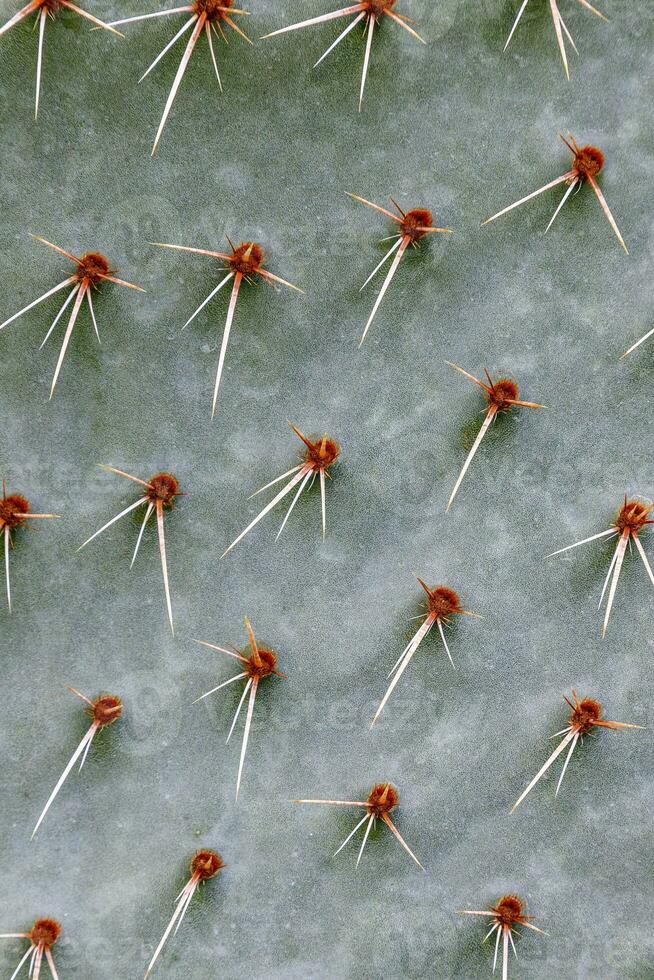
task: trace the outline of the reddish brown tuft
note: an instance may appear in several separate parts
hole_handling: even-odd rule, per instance
[[[228,260],[232,270],[248,277],[256,274],[259,270],[263,263],[263,250],[257,243],[242,243],[237,247],[232,249],[232,254]]]
[[[395,6],[396,0],[363,0],[362,7],[366,13],[376,16],[380,16],[390,10]]]
[[[625,497],[625,501],[619,512],[614,527],[620,532],[628,530],[635,535],[646,525],[651,522],[648,519],[652,509],[652,505],[648,506],[636,500],[627,501]]]
[[[190,867],[192,875],[196,875],[201,880],[206,880],[212,878],[225,866],[220,855],[213,851],[208,849],[201,849],[195,853],[190,863]]]
[[[315,471],[325,470],[335,462],[340,454],[340,447],[337,442],[326,437],[314,439],[310,438],[305,441],[306,449],[304,455],[305,462],[311,465]]]
[[[97,286],[106,275],[111,275],[116,271],[111,269],[108,260],[101,253],[89,252],[82,256],[79,261],[75,275],[79,281],[88,280],[91,286]]]
[[[605,158],[601,150],[592,146],[588,145],[575,152],[573,168],[578,175],[583,178],[590,176],[594,177],[598,175],[604,166]]]
[[[112,695],[102,695],[93,702],[93,706],[89,710],[96,724],[101,727],[106,727],[112,724],[121,717],[123,708],[122,702],[119,697]]]
[[[428,233],[421,229],[432,227],[432,215],[430,211],[426,209],[412,209],[403,216],[400,226],[402,235],[410,238],[412,242],[418,241]]]
[[[429,613],[439,619],[445,618],[449,615],[456,613],[460,611],[460,605],[459,598],[456,592],[448,587],[440,586],[428,591],[428,603]]]
[[[40,8],[45,9],[51,16],[55,16],[58,12],[61,6],[61,0],[40,0]]]
[[[573,704],[573,708],[569,718],[570,726],[578,730],[580,734],[586,734],[594,727],[601,718],[602,710],[601,704],[594,699],[586,698],[578,701],[575,695]]]
[[[525,906],[522,900],[516,895],[507,895],[502,897],[492,909],[498,923],[503,927],[505,926],[510,928],[514,925],[519,924],[528,918],[524,913]]]
[[[22,495],[10,495],[0,498],[0,529],[7,527],[10,529],[24,522],[29,512],[29,503]]]
[[[233,0],[194,0],[193,5],[193,10],[198,16],[204,14],[206,18],[209,22],[225,19],[229,14],[229,10],[233,5]]]
[[[164,506],[173,508],[175,496],[179,494],[179,485],[177,480],[172,474],[165,472],[161,472],[152,477],[146,492],[146,497],[153,503],[161,502]]]
[[[36,920],[29,934],[29,938],[36,947],[42,944],[49,947],[56,943],[61,933],[61,925],[56,920],[49,918],[44,918]]]
[[[499,412],[508,411],[513,407],[513,402],[519,397],[519,389],[517,383],[510,379],[501,379],[493,384],[490,391],[486,395],[489,405]]]
[[[265,647],[257,645],[257,653],[251,650],[247,663],[244,668],[250,678],[255,678],[260,679],[268,676],[273,673],[276,673],[277,657],[273,651]]]
[[[378,818],[385,814],[388,814],[399,802],[399,794],[390,783],[382,783],[374,785],[367,799],[366,806],[369,814]]]

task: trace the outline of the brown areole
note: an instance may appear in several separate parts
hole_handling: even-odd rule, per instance
[[[396,685],[422,642],[436,623],[445,649],[452,666],[454,665],[444,632],[443,625],[449,625],[452,616],[459,615],[479,617],[475,614],[462,608],[458,595],[454,590],[445,586],[430,587],[421,579],[417,577],[419,583],[427,595],[427,611],[424,619],[418,630],[401,653],[387,678],[393,678],[377,710],[370,727],[374,726]]]
[[[69,690],[88,705],[87,713],[92,719],[92,723],[76,749],[50,795],[39,817],[32,833],[32,839],[36,834],[49,809],[78,759],[81,755],[80,772],[85,762],[91,745],[96,734],[102,729],[109,727],[121,717],[123,708],[121,699],[114,695],[104,694],[92,701],[73,687],[68,687]]]
[[[183,331],[227,283],[233,280],[232,288],[222,340],[213,394],[211,416],[213,420],[223,370],[226,352],[240,288],[243,280],[253,285],[257,276],[275,289],[278,283],[300,293],[304,292],[289,282],[271,273],[264,266],[264,253],[261,246],[253,242],[245,242],[235,247],[228,237],[231,254],[201,248],[182,246],[158,242],[149,243],[156,246],[182,252],[207,256],[220,262],[219,271],[227,273],[188,319],[182,328]]]
[[[15,971],[12,975],[12,980],[19,972],[24,963],[29,959],[29,975],[32,980],[39,980],[44,957],[48,964],[53,980],[57,980],[58,976],[51,951],[61,935],[61,924],[53,918],[41,918],[35,921],[30,931],[25,933],[16,933],[0,934],[0,938],[24,938],[30,940],[30,945],[20,961]]]
[[[146,508],[136,543],[130,566],[132,567],[137,555],[146,525],[153,511],[156,515],[158,539],[163,578],[166,606],[171,630],[174,635],[174,626],[169,581],[164,526],[164,512],[173,508],[176,497],[182,495],[177,478],[168,472],[156,473],[149,482],[108,465],[101,464],[100,468],[128,479],[144,488],[138,500],[132,503],[90,536],[77,550],[81,550],[88,544],[121,518],[142,505]]]
[[[150,974],[173,928],[177,931],[182,922],[198,886],[203,882],[215,877],[225,866],[221,856],[213,850],[207,849],[201,849],[194,854],[190,862],[191,877],[186,884],[177,898],[177,903],[172,917],[150,961],[145,974],[146,980]]]
[[[52,399],[70,340],[82,303],[86,299],[89,311],[98,342],[100,338],[92,300],[92,292],[105,282],[111,283],[142,292],[142,288],[117,277],[105,256],[98,252],[89,252],[79,257],[67,251],[39,236],[32,236],[39,242],[51,248],[75,264],[75,268],[70,276],[0,324],[1,330],[46,299],[65,288],[72,287],[40,346],[42,349],[71,302],[74,304],[68,321],[50,389],[50,399]]]
[[[296,493],[280,527],[275,540],[279,538],[300,496],[311,479],[311,486],[317,476],[319,477],[321,497],[322,535],[324,541],[326,534],[326,504],[325,483],[329,468],[336,462],[340,455],[340,446],[332,439],[328,438],[326,434],[321,437],[307,437],[295,426],[291,424],[292,429],[305,446],[302,462],[271,481],[250,496],[255,496],[290,476],[290,480],[285,485],[225,550],[221,557],[225,557],[254,527],[268,513],[298,485]]]
[[[3,479],[3,494],[0,500],[0,536],[4,542],[5,562],[5,578],[8,608],[11,613],[11,593],[9,557],[10,549],[13,545],[12,534],[17,528],[24,526],[30,527],[28,522],[32,520],[56,518],[60,515],[34,513],[30,511],[28,499],[19,494],[7,495],[5,482]]]
[[[260,681],[272,675],[282,678],[286,677],[277,670],[277,656],[271,649],[257,642],[250,622],[246,617],[244,621],[250,645],[244,651],[230,650],[205,641],[195,641],[208,648],[221,652],[239,661],[241,665],[241,671],[237,674],[201,695],[193,703],[197,703],[224,687],[238,680],[247,679],[226,740],[228,744],[233,732],[242,707],[249,691],[249,697],[237,778],[236,787],[236,801],[238,799],[243,768],[249,737],[256,695]]]
[[[567,726],[562,730],[556,733],[554,737],[561,735],[565,736],[520,796],[512,808],[511,812],[515,811],[536,784],[568,745],[569,749],[557,784],[555,795],[557,796],[569,762],[579,739],[590,732],[596,727],[612,730],[638,729],[643,726],[619,722],[607,721],[602,718],[602,708],[599,702],[590,698],[578,699],[576,692],[572,690],[572,701],[564,695],[564,699],[571,708]]]
[[[359,99],[359,110],[360,112],[367,78],[374,29],[377,24],[387,17],[411,34],[415,39],[424,44],[424,39],[410,26],[413,22],[395,9],[397,0],[360,0],[354,3],[326,14],[313,17],[266,34],[262,39],[269,38],[295,30],[352,15],[352,19],[348,25],[312,67],[317,67],[358,24],[363,22],[367,34]]]
[[[530,921],[533,917],[526,914],[526,905],[523,900],[514,894],[504,896],[493,906],[487,910],[460,910],[457,914],[488,917],[493,924],[482,942],[486,942],[495,932],[496,936],[493,969],[494,974],[496,968],[500,943],[502,939],[502,980],[508,980],[509,941],[517,959],[517,953],[513,938],[517,926],[528,928],[542,935],[547,935],[542,930],[533,925]]]
[[[487,370],[484,370],[489,384],[486,384],[457,365],[447,361],[446,363],[480,387],[483,391],[487,404],[486,417],[472,446],[461,470],[447,504],[446,511],[450,508],[466,473],[488,429],[499,413],[508,412],[517,407],[521,407],[533,409],[543,409],[543,405],[526,401],[520,399],[518,386],[515,381],[506,378],[493,382]]]
[[[602,638],[606,635],[623,561],[630,541],[634,544],[642,561],[650,581],[654,586],[654,574],[639,536],[654,522],[650,517],[654,504],[645,504],[638,500],[628,500],[625,493],[624,502],[617,514],[612,527],[560,549],[547,556],[552,557],[594,540],[618,536],[618,541],[606,577],[598,606],[600,609],[610,580],[607,603],[602,628]]]
[[[142,75],[139,82],[149,74],[179,38],[192,28],[190,37],[188,40],[168,96],[150,155],[155,153],[178,90],[196,44],[200,36],[204,32],[208,45],[212,64],[221,93],[222,85],[213,46],[212,34],[221,37],[227,44],[227,39],[224,28],[229,27],[251,45],[252,42],[234,20],[233,16],[245,16],[249,12],[235,6],[234,0],[193,0],[189,5],[166,9],[151,13],[123,18],[110,23],[110,27],[183,13],[191,14],[189,18],[173,38],[164,48]]]
[[[298,799],[290,801],[297,804],[313,804],[337,806],[352,806],[364,808],[366,812],[334,854],[335,857],[346,845],[363,824],[367,824],[359,851],[356,864],[358,868],[370,831],[378,819],[382,820],[388,827],[405,850],[421,870],[425,869],[400,834],[390,816],[390,812],[399,804],[399,794],[390,782],[374,784],[365,801],[317,799]]]
[[[581,148],[569,132],[569,140],[560,133],[560,137],[573,155],[572,166],[567,172],[503,209],[482,223],[487,224],[533,198],[558,185],[565,183],[567,188],[546,229],[548,231],[563,206],[573,191],[580,189],[584,182],[589,183],[613,231],[624,251],[628,254],[628,250],[612,214],[596,179],[604,165],[605,159],[603,152],[596,147],[588,145]]]
[[[102,28],[120,37],[124,36],[110,25],[105,23],[82,9],[70,0],[29,0],[29,2],[24,6],[0,28],[0,36],[35,12],[34,28],[38,25],[38,44],[35,105],[35,120],[38,116],[45,27],[48,17],[54,21],[62,9],[69,10],[98,27]]]
[[[394,254],[393,261],[385,278],[363,332],[359,345],[361,347],[371,324],[379,308],[389,286],[409,245],[417,248],[419,242],[427,235],[437,233],[453,233],[449,228],[434,227],[431,210],[419,208],[404,212],[391,197],[391,202],[397,210],[396,214],[357,195],[346,192],[348,197],[392,219],[397,225],[398,233],[389,237],[394,239],[394,243],[366,280],[360,290],[364,289],[390,257]]]

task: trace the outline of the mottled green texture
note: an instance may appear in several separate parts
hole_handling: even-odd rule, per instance
[[[3,669],[1,931],[28,927],[36,914],[56,915],[65,929],[55,954],[62,980],[140,977],[187,877],[187,860],[199,844],[219,849],[229,867],[197,897],[155,975],[174,978],[488,978],[492,957],[480,922],[455,916],[517,889],[549,936],[526,935],[511,976],[542,980],[652,980],[651,732],[604,733],[578,750],[556,802],[553,777],[545,780],[513,817],[508,810],[565,723],[564,689],[598,695],[612,719],[651,724],[651,589],[637,556],[627,558],[608,637],[601,642],[596,604],[611,548],[601,542],[546,562],[545,553],[606,527],[624,492],[652,495],[652,342],[622,362],[618,355],[652,325],[654,110],[647,82],[654,68],[653,5],[597,0],[612,18],[607,25],[569,0],[561,7],[580,50],[565,83],[546,2],[532,0],[507,54],[501,54],[517,5],[503,0],[402,0],[429,42],[425,48],[392,23],[378,30],[363,113],[355,112],[363,45],[357,29],[315,73],[310,66],[339,32],[333,23],[251,46],[235,38],[217,47],[225,93],[218,92],[203,38],[194,55],[155,159],[148,154],[182,47],[137,87],[137,78],[180,25],[181,18],[128,26],[124,41],[89,29],[68,12],[47,26],[41,119],[32,121],[36,37],[25,24],[1,39],[3,81],[0,315],[4,318],[62,278],[68,265],[28,236],[37,232],[70,249],[100,248],[146,295],[104,287],[95,302],[103,343],[98,348],[87,313],[80,317],[53,402],[46,398],[62,333],[37,352],[57,305],[49,302],[0,334],[1,468],[11,488],[63,519],[18,536],[13,563],[14,613],[0,607]],[[305,295],[244,287],[235,320],[216,420],[208,419],[227,295],[221,294],[182,335],[179,328],[217,281],[212,261],[149,248],[153,239],[222,248],[225,235],[262,241],[272,271],[305,288]],[[273,544],[281,514],[262,525],[223,562],[218,556],[256,511],[247,494],[293,464],[297,447],[288,418],[309,432],[329,430],[344,448],[328,490],[329,538],[321,545],[317,487],[299,504],[280,542]],[[239,694],[236,685],[191,708],[194,698],[232,673],[231,662],[194,644],[193,637],[245,646],[243,615],[277,652],[287,678],[261,688],[239,804],[233,802],[239,745],[223,743]],[[129,484],[94,467],[102,461],[145,476],[169,467],[188,493],[166,520],[177,635],[166,624],[154,526],[129,572],[137,520],[128,518],[77,555],[77,544],[134,498]],[[344,197],[346,189],[383,203],[391,193],[403,206],[425,206],[454,231],[407,256],[361,351],[356,346],[376,292],[357,290],[380,257],[390,222]],[[559,128],[602,146],[608,161],[600,182],[632,254],[624,256],[588,188],[573,198],[545,238],[558,191],[483,229],[480,220],[568,168]],[[483,620],[462,620],[451,635],[452,670],[435,635],[420,649],[373,733],[367,729],[389,670],[415,625],[422,594],[412,575],[452,585]],[[357,815],[287,803],[294,795],[356,797],[387,777],[401,790],[398,827],[429,870],[421,874],[382,826],[355,872],[356,845],[330,858]],[[524,396],[550,407],[506,418],[490,432],[449,515],[443,508],[481,418],[480,394],[443,361],[515,375]],[[33,843],[29,831],[88,722],[65,685],[124,697],[125,719],[97,738],[83,773],[72,775]],[[330,8],[330,0],[250,0],[252,36]],[[113,19],[144,9],[133,0],[94,5],[97,16]],[[8,977],[25,945],[0,943],[0,974]]]

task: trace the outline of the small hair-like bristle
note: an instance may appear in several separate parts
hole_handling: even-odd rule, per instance
[[[598,175],[604,166],[605,158],[604,153],[595,146],[587,145],[576,152],[573,166],[575,171],[582,177],[594,177]]]
[[[378,818],[385,814],[389,813],[399,802],[399,795],[396,789],[389,783],[380,783],[374,785],[367,799],[366,804],[369,814]]]
[[[0,498],[0,528],[6,527],[11,528],[17,526],[23,522],[28,514],[29,510],[29,503],[25,497],[15,494]]]
[[[500,379],[492,385],[491,391],[487,393],[487,400],[497,411],[501,412],[510,410],[513,407],[511,403],[519,397],[519,389],[517,383],[511,379]]]
[[[200,849],[193,856],[190,863],[190,867],[192,875],[196,875],[202,880],[206,880],[215,876],[225,865],[219,854],[214,851],[207,849]]]
[[[243,668],[250,678],[264,678],[276,672],[277,660],[276,654],[270,649],[257,645],[257,653],[252,652]]]
[[[516,894],[511,894],[502,897],[495,905],[492,910],[495,915],[497,920],[501,925],[510,927],[524,920],[524,903]]]
[[[362,7],[366,13],[378,17],[384,14],[395,6],[396,0],[363,0]]]
[[[429,590],[428,597],[428,601],[429,613],[439,619],[443,618],[460,610],[460,603],[458,595],[454,590],[444,586],[439,586]]]
[[[92,716],[95,724],[101,727],[106,727],[112,724],[121,717],[123,708],[122,702],[120,698],[114,695],[102,695],[93,702],[93,705],[89,712]]]
[[[601,718],[602,712],[601,704],[596,700],[589,698],[578,700],[575,698],[569,720],[570,726],[576,728],[580,734],[585,734],[592,730],[592,729]]]
[[[325,470],[335,462],[340,454],[340,447],[337,442],[329,438],[319,437],[316,438],[312,437],[306,440],[306,449],[304,455],[305,462],[312,465],[315,470]]]
[[[175,498],[179,493],[179,484],[176,478],[171,474],[167,472],[161,472],[151,478],[146,493],[147,498],[153,503],[161,502],[165,507],[173,507]]]
[[[422,229],[431,227],[432,223],[432,215],[430,211],[426,209],[412,209],[404,215],[400,225],[402,235],[410,238],[412,242],[418,241],[428,233]]]
[[[44,918],[36,920],[28,936],[35,947],[42,943],[48,947],[54,945],[57,941],[61,933],[61,925],[57,920],[50,918]]]
[[[627,530],[636,533],[644,527],[648,522],[649,516],[652,510],[652,505],[648,506],[637,500],[626,500],[626,499],[619,512],[614,525],[618,531],[623,531]]]
[[[103,277],[114,274],[115,270],[112,270],[108,261],[105,256],[97,252],[90,252],[84,254],[79,261],[75,274],[79,281],[88,280],[91,285],[96,285],[101,282]]]
[[[232,254],[229,258],[228,261],[233,271],[240,273],[245,276],[253,276],[258,272],[263,263],[264,254],[262,248],[256,243],[247,242],[241,244],[232,250]]]
[[[193,11],[198,15],[204,15],[209,22],[225,19],[229,16],[229,12],[233,5],[234,0],[194,0],[193,5]]]

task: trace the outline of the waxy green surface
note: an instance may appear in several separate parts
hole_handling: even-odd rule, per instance
[[[19,533],[12,557],[13,614],[0,607],[3,677],[0,931],[27,930],[36,916],[56,915],[64,929],[54,954],[62,980],[142,977],[199,845],[218,849],[228,867],[201,890],[153,975],[174,978],[488,978],[493,958],[481,921],[456,917],[457,908],[483,908],[510,890],[521,894],[547,936],[525,935],[511,977],[646,980],[654,975],[650,733],[603,733],[577,750],[555,801],[556,767],[512,817],[508,809],[554,745],[547,737],[567,723],[563,691],[598,696],[610,719],[650,725],[653,594],[637,555],[627,556],[607,639],[596,607],[612,547],[599,541],[552,561],[544,554],[606,528],[625,493],[652,496],[651,342],[621,362],[618,356],[652,326],[654,111],[647,80],[654,67],[652,4],[598,1],[610,24],[565,0],[561,10],[580,50],[564,80],[547,3],[531,0],[507,54],[501,52],[517,9],[514,3],[402,0],[428,46],[387,22],[376,34],[363,112],[356,111],[364,42],[358,27],[314,73],[310,67],[343,27],[328,24],[267,41],[215,43],[225,94],[218,91],[204,38],[192,59],[155,158],[149,151],[182,50],[180,43],[140,86],[136,80],[182,24],[182,16],[127,26],[121,41],[65,13],[47,25],[40,118],[32,120],[37,37],[27,22],[1,38],[3,99],[0,315],[3,319],[68,275],[68,264],[28,236],[38,233],[74,252],[97,248],[146,295],[106,286],[94,300],[103,346],[82,313],[52,402],[46,400],[64,326],[37,351],[58,306],[55,298],[0,333],[0,467],[10,490],[62,518]],[[215,421],[210,423],[210,403],[228,297],[222,292],[182,334],[180,327],[218,281],[213,261],[152,248],[151,240],[224,249],[225,237],[262,242],[270,270],[305,289],[305,295],[244,286],[237,309]],[[339,440],[343,456],[328,485],[328,538],[321,544],[318,487],[301,500],[277,545],[278,511],[221,562],[219,555],[268,498],[245,498],[296,461],[297,442],[286,421]],[[192,701],[236,669],[192,640],[245,646],[244,614],[287,674],[260,687],[239,803],[233,802],[240,741],[224,744],[241,687],[239,683],[192,707]],[[139,519],[126,518],[77,555],[78,544],[136,497],[130,484],[95,467],[106,462],[145,478],[169,468],[187,493],[165,520],[177,634],[167,627],[154,524],[129,570]],[[381,280],[360,295],[358,288],[381,257],[392,223],[346,198],[346,190],[378,202],[431,208],[436,223],[455,230],[407,255],[360,352],[356,347]],[[623,254],[588,187],[572,198],[546,237],[542,233],[561,195],[556,190],[483,229],[481,220],[569,168],[559,129],[602,147],[608,161],[599,181],[632,254]],[[454,671],[436,633],[422,645],[372,733],[368,728],[391,667],[415,628],[423,596],[414,576],[453,587],[481,620],[465,619],[448,635]],[[375,781],[388,779],[399,788],[398,827],[428,871],[418,871],[384,826],[372,835],[357,871],[355,842],[331,859],[357,818],[355,810],[292,806],[294,796],[360,799]],[[504,418],[488,434],[449,514],[444,506],[479,424],[484,399],[443,360],[517,379],[523,397],[549,407]],[[83,771],[71,775],[33,843],[29,835],[46,798],[89,723],[66,683],[92,696],[107,690],[125,699],[124,719],[97,737]],[[250,0],[246,29],[254,37],[337,6],[339,0]],[[0,944],[0,975],[9,976],[26,945],[7,939]],[[149,9],[134,1],[93,5],[106,21]]]

